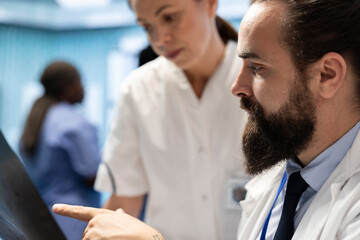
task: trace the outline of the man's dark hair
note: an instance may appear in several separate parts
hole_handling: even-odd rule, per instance
[[[287,12],[282,24],[283,42],[290,50],[294,63],[300,71],[305,69],[311,64],[315,62],[329,52],[335,52],[341,54],[344,58],[353,68],[357,78],[360,78],[360,1],[358,0],[252,0],[252,3],[267,2],[281,2],[287,5]],[[360,101],[360,79],[357,82],[357,94]]]

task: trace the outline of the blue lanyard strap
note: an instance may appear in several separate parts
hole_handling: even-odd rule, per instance
[[[261,235],[260,240],[265,240],[267,230],[268,226],[272,211],[274,207],[279,195],[283,188],[286,182],[287,178],[286,171],[285,171],[279,187],[276,197],[269,213],[264,223],[264,224]]]

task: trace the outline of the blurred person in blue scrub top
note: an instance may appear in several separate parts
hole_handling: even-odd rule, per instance
[[[92,189],[96,173],[100,160],[100,155],[95,127],[82,117],[73,106],[83,101],[84,91],[79,74],[76,68],[67,62],[52,62],[44,71],[41,77],[41,83],[44,89],[44,93],[33,105],[26,122],[20,143],[20,152],[26,168],[45,202],[50,207],[57,201],[95,207],[100,207],[100,195]],[[69,240],[81,239],[82,233],[86,224],[80,221],[56,215],[54,217]]]

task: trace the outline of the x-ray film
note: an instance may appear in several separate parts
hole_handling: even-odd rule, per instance
[[[46,205],[40,196],[19,159],[11,149],[0,130],[0,239],[5,240],[66,240],[66,239],[55,221]]]

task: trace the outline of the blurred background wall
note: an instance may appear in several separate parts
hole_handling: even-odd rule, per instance
[[[84,102],[79,109],[98,128],[99,143],[102,148],[106,138],[117,98],[117,94],[122,81],[131,70],[137,67],[138,54],[147,44],[145,32],[136,25],[134,16],[127,4],[127,0],[0,0],[0,128],[9,141],[14,150],[17,151],[17,144],[27,115],[34,100],[42,94],[39,78],[42,71],[47,64],[54,60],[65,60],[74,64],[79,70],[81,74],[86,93]],[[238,28],[241,19],[249,5],[248,0],[219,0],[218,14],[232,23],[234,27]]]

